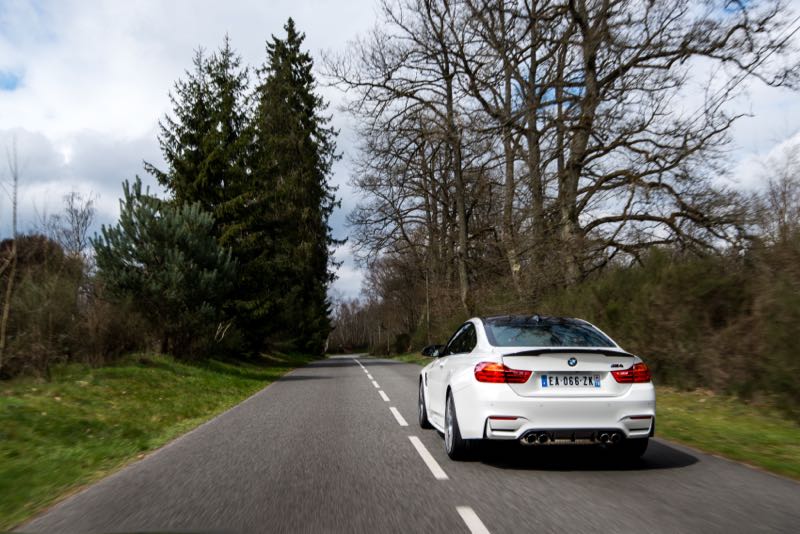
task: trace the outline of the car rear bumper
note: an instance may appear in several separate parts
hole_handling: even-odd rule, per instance
[[[619,431],[627,438],[642,438],[650,435],[655,421],[655,392],[652,383],[641,384],[633,384],[625,394],[614,397],[521,397],[504,384],[481,384],[476,387],[468,387],[454,393],[458,421],[462,436],[466,439],[518,440],[532,431]]]

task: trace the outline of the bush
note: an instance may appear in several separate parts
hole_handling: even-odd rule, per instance
[[[18,258],[9,313],[6,356],[0,377],[10,377],[22,374],[48,376],[51,365],[58,362],[77,361],[99,365],[128,351],[144,348],[148,340],[143,322],[126,302],[112,304],[102,297],[85,274],[86,270],[82,256],[66,254],[60,244],[42,235],[25,235],[17,237],[17,250]],[[0,245],[0,256],[10,254],[12,240],[4,240]],[[8,270],[2,280],[3,289],[8,282]]]
[[[132,185],[125,182],[120,220],[114,227],[102,226],[101,235],[92,240],[96,253],[98,276],[108,294],[121,302],[127,302],[148,321],[150,327],[161,338],[161,351],[185,357],[205,351],[217,336],[222,302],[233,283],[235,266],[229,251],[219,246],[213,234],[214,217],[201,209],[199,203],[177,205],[160,200],[143,191],[139,178]]]
[[[797,407],[800,391],[796,380],[800,367],[795,348],[800,329],[800,235],[793,240],[768,247],[757,246],[743,255],[682,256],[663,250],[652,251],[644,260],[642,265],[612,268],[590,280],[565,290],[553,292],[544,298],[539,311],[543,313],[581,317],[599,326],[627,349],[645,358],[658,382],[683,389],[703,388],[750,398],[757,396],[778,396],[788,411],[800,417]]]
[[[51,362],[56,359],[67,359],[74,349],[74,328],[79,319],[79,289],[82,279],[83,265],[81,260],[66,255],[59,244],[41,235],[26,235],[17,237],[17,262],[11,295],[7,335],[7,349],[2,371],[3,376],[11,376],[27,371],[45,375]],[[12,240],[6,239],[0,245],[0,254],[9,259]],[[10,270],[6,270],[1,283],[5,290],[9,281]]]
[[[146,322],[142,316],[134,310],[132,304],[128,301],[110,301],[101,295],[95,295],[85,310],[78,330],[82,341],[80,352],[81,360],[94,366],[99,366],[119,358],[129,353],[144,350],[154,344],[154,339]]]

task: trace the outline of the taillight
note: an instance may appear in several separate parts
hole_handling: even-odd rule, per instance
[[[519,384],[527,382],[533,371],[519,370],[512,369],[500,363],[488,362],[481,362],[476,365],[474,371],[475,377],[479,382],[498,383],[508,383]]]
[[[645,383],[651,381],[651,374],[646,364],[640,362],[635,364],[631,368],[624,370],[614,371],[610,372],[618,383]]]

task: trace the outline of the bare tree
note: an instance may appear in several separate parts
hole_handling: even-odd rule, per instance
[[[89,232],[95,220],[96,215],[95,202],[95,196],[91,194],[85,195],[75,190],[63,196],[63,212],[45,217],[40,225],[43,232],[50,238],[59,243],[66,253],[70,256],[81,260],[86,272],[91,271],[93,264],[93,256],[90,250],[91,246]]]
[[[761,226],[762,235],[769,241],[775,243],[785,242],[800,232],[800,143],[792,143],[782,149],[780,153],[768,159],[765,165],[762,175],[767,186],[765,191],[758,196],[758,219]]]
[[[426,117],[425,126],[429,135],[443,143],[444,155],[448,164],[446,180],[453,184],[456,230],[455,260],[458,274],[460,299],[464,310],[469,313],[472,307],[467,266],[468,233],[466,187],[464,172],[463,133],[457,83],[457,66],[452,52],[454,48],[447,30],[447,20],[453,15],[447,3],[411,0],[395,7],[386,0],[380,5],[393,34],[375,28],[367,40],[355,42],[351,51],[337,58],[327,58],[325,63],[329,77],[336,83],[353,91],[358,95],[347,109],[366,122],[368,131],[398,127],[409,115]]]
[[[85,255],[90,245],[89,236],[89,230],[94,222],[96,213],[94,205],[95,199],[93,195],[84,195],[76,191],[72,191],[63,197],[64,207],[64,213],[53,217],[56,229],[56,240],[60,243],[67,253],[76,257]]]

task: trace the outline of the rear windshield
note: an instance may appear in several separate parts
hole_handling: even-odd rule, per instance
[[[541,321],[495,322],[489,321],[485,322],[485,329],[489,341],[493,346],[504,347],[614,347],[613,342],[592,326],[575,322],[568,322],[540,320]]]

